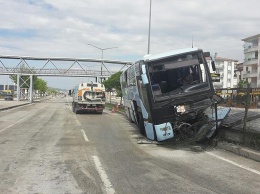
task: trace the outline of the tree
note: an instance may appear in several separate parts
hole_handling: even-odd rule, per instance
[[[49,94],[55,95],[59,92],[56,90],[51,88],[47,88],[49,89],[47,90]]]
[[[34,82],[34,88],[35,90],[39,90],[41,93],[45,93],[47,91],[48,87],[47,86],[47,82],[44,80],[40,78],[37,78]]]
[[[248,81],[246,80],[240,80],[238,84],[238,88],[244,88],[242,87],[248,84]]]
[[[28,89],[30,85],[30,76],[28,75],[21,75],[20,77],[20,81],[19,81],[21,85],[22,88],[26,88]],[[30,69],[23,64],[22,64],[19,69],[18,72],[22,74],[32,74],[34,73],[33,70]],[[9,78],[15,83],[17,83],[17,75],[10,75]],[[33,76],[33,81],[34,83],[37,78],[37,76]]]
[[[120,82],[120,77],[122,73],[121,71],[118,72],[112,75],[108,79],[103,82],[104,85],[106,89],[106,91],[110,92],[111,95],[111,91],[114,89],[116,90],[117,96],[121,97],[121,100],[120,105],[122,101],[122,92]]]
[[[237,89],[238,94],[239,94],[241,95],[237,95],[236,101],[237,99],[237,104],[246,104],[247,100],[247,95],[245,95],[247,92],[246,88],[248,84],[249,84],[247,80],[240,80],[237,86],[238,86],[238,91]]]
[[[47,82],[42,79],[37,77],[38,76],[33,75],[33,86],[34,90],[38,90],[42,93],[44,93],[46,92],[48,88],[47,86]],[[27,88],[27,90],[30,86],[30,76],[28,75],[21,75],[20,78],[20,87],[23,88]],[[34,73],[33,69],[30,69],[23,64],[22,64],[19,69],[18,72],[22,74],[32,74]],[[17,75],[9,75],[10,79],[15,83],[17,83]]]

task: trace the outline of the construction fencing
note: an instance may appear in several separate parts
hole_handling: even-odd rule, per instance
[[[251,108],[260,108],[260,88],[252,88],[248,87],[250,88],[230,88],[216,89],[216,94],[222,97],[224,99],[223,100],[220,105],[225,106],[232,107],[245,108],[245,107],[248,102],[248,107]]]

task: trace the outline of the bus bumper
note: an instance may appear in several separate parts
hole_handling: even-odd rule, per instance
[[[145,124],[145,128],[146,134],[148,139],[153,140],[162,141],[173,138],[174,136],[173,128],[172,127],[171,123],[167,122],[168,123],[163,123],[158,125],[154,125],[154,127],[152,123],[147,123]],[[156,136],[156,140],[155,138]]]

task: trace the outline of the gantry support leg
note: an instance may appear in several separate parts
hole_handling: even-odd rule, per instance
[[[20,76],[18,73],[17,78],[17,101],[20,101]]]
[[[29,98],[31,104],[33,101],[33,75],[30,75],[30,88],[29,89],[30,93],[30,97]]]

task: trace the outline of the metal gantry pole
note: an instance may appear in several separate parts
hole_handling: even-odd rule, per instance
[[[102,75],[103,61],[101,63],[101,72],[100,83],[102,83],[102,77],[103,79]],[[101,49],[102,51],[101,59],[103,60],[103,53],[104,49]]]
[[[20,101],[20,76],[21,75],[17,74],[17,101]]]
[[[30,75],[30,89],[29,87],[30,91],[30,97],[29,100],[30,98],[30,103],[34,102],[33,101],[33,75]]]

